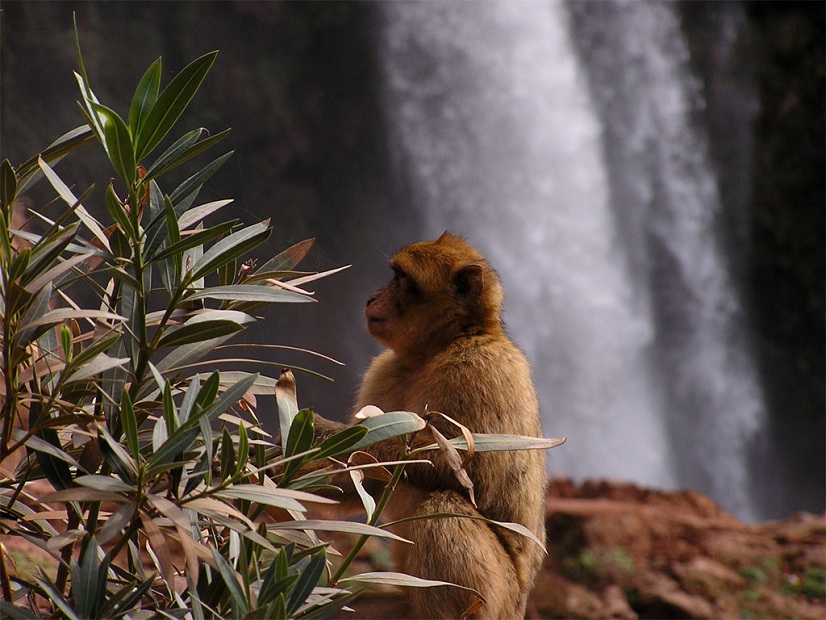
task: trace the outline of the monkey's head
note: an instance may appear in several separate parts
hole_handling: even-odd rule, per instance
[[[497,275],[480,253],[460,237],[446,233],[437,239],[413,244],[397,252],[390,262],[394,277],[368,298],[365,312],[368,328],[372,336],[399,355],[430,356],[459,337],[501,330],[502,289]]]

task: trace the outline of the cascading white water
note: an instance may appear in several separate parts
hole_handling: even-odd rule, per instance
[[[731,328],[739,310],[713,230],[719,199],[701,138],[690,124],[690,77],[676,17],[668,4],[616,3],[617,23],[605,31],[603,58],[623,59],[601,92],[596,89],[574,46],[566,6],[559,2],[390,2],[381,4],[380,52],[388,130],[397,171],[426,223],[422,236],[435,236],[447,228],[469,236],[498,270],[505,286],[508,330],[533,361],[547,435],[569,435],[570,444],[550,454],[551,471],[582,477],[614,477],[669,489],[688,483],[705,491],[742,516],[750,516],[745,451],[760,425],[760,400],[752,372]],[[632,85],[633,101],[623,99],[617,118],[601,96]],[[628,149],[618,151],[607,132],[621,130]]]

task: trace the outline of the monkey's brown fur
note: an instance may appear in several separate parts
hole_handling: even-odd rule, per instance
[[[499,433],[541,436],[538,406],[528,361],[504,332],[501,317],[503,293],[498,278],[485,259],[462,238],[445,233],[438,240],[414,244],[398,252],[390,262],[396,276],[369,298],[365,312],[370,333],[389,349],[373,359],[360,388],[356,409],[372,404],[386,411],[442,411],[477,433]],[[481,592],[487,603],[472,617],[498,619],[524,618],[527,597],[542,561],[543,551],[526,537],[478,520],[463,518],[439,518],[410,521],[394,530],[416,544],[396,544],[393,556],[399,570],[415,576],[458,583]],[[424,465],[408,466],[406,479],[398,486],[388,509],[391,519],[443,512],[482,516],[497,521],[521,523],[544,541],[545,452],[527,451],[477,453],[466,469],[474,484],[476,508],[443,457],[433,451],[434,468]],[[409,616],[420,618],[457,618],[478,599],[473,594],[455,587],[409,588]],[[400,442],[390,440],[367,449],[380,460],[398,459]],[[432,422],[446,436],[456,436],[456,430],[437,419]],[[320,418],[319,422],[330,431],[341,427]]]

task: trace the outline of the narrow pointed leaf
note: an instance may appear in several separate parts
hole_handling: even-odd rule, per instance
[[[18,195],[23,193],[44,176],[38,165],[39,158],[50,164],[54,165],[64,156],[82,146],[94,141],[95,135],[89,125],[82,125],[57,138],[54,142],[41,153],[26,161],[17,168],[18,182],[17,191]]]
[[[47,271],[42,273],[34,279],[29,282],[25,287],[28,292],[34,294],[43,289],[49,283],[54,281],[56,286],[60,284],[63,275],[67,272],[79,266],[90,259],[91,255],[79,254],[60,262]]]
[[[387,530],[361,523],[346,521],[324,520],[306,520],[288,521],[280,522],[270,525],[269,529],[273,531],[286,530],[305,530],[339,532],[380,537],[401,542],[410,543],[411,541],[405,539]]]
[[[308,409],[301,409],[295,416],[291,424],[285,451],[285,456],[289,457],[308,450],[312,447],[312,442],[315,437],[312,410]]]
[[[276,256],[265,263],[255,272],[257,273],[264,273],[275,272],[293,269],[307,254],[314,243],[315,239],[307,239],[292,246],[283,251]]]
[[[216,212],[220,209],[232,203],[234,200],[229,199],[225,200],[221,200],[208,203],[189,209],[178,219],[179,230],[185,230],[201,221],[206,217]]]
[[[81,381],[101,374],[111,369],[124,366],[129,360],[129,358],[114,358],[110,357],[104,353],[101,353],[91,361],[78,367],[73,365],[64,372],[64,381]]]
[[[234,611],[234,617],[239,617],[245,615],[248,610],[247,600],[242,587],[238,580],[234,570],[218,551],[213,547],[212,552],[214,561],[224,582],[227,586],[230,596],[231,603]]]
[[[57,190],[62,199],[70,206],[74,208],[79,218],[83,223],[92,233],[104,249],[111,252],[108,239],[101,226],[86,210],[80,203],[69,188],[41,157],[38,161],[40,168],[53,187]]]
[[[188,448],[200,432],[199,420],[203,417],[212,420],[235,404],[239,400],[254,381],[254,375],[240,381],[228,389],[211,405],[192,416],[173,433],[167,440],[148,460],[148,468],[151,473],[154,469],[161,468],[172,460],[177,455]]]
[[[526,450],[544,450],[553,448],[564,444],[568,438],[549,438],[499,434],[479,434],[473,433],[473,438],[476,452]],[[449,440],[458,450],[467,450],[467,443],[464,438],[456,438]],[[431,450],[437,448],[437,444],[431,444],[419,450]]]
[[[322,552],[313,556],[309,563],[300,574],[300,576],[289,595],[287,601],[287,608],[288,614],[293,614],[305,601],[317,584],[326,566],[326,554]]]
[[[140,448],[137,422],[131,398],[127,389],[122,393],[121,402],[121,407],[120,418],[127,445],[134,458],[140,460]]]
[[[8,159],[4,159],[0,167],[0,203],[4,208],[12,205],[16,196],[17,188],[17,178],[15,172]]]
[[[208,243],[229,233],[233,226],[233,222],[225,222],[207,229],[203,229],[187,235],[165,248],[161,251],[149,257],[149,262],[156,262],[178,254],[183,254],[184,251]]]
[[[124,206],[117,195],[111,182],[107,187],[105,198],[106,207],[113,220],[131,237],[135,237],[135,232],[133,229],[131,220],[127,214]]]
[[[242,285],[216,286],[200,290],[185,298],[185,300],[210,299],[244,302],[277,303],[301,303],[314,302],[315,300],[311,297],[283,289],[254,285]]]
[[[94,474],[90,475],[78,476],[75,480],[76,483],[82,486],[103,491],[122,493],[129,493],[135,490],[133,486],[126,483],[119,479],[109,476]]]
[[[182,70],[170,83],[158,97],[142,124],[136,137],[136,159],[139,161],[149,154],[166,135],[186,108],[196,93],[217,56],[217,52],[211,52],[195,60]]]
[[[209,136],[199,141],[200,136],[207,130],[200,128],[187,134],[174,144],[152,164],[147,171],[144,181],[155,178],[177,167],[209,149],[229,135],[230,129],[217,133],[213,136]]]
[[[340,579],[339,584],[352,583],[364,583],[423,588],[442,586],[450,586],[476,593],[474,589],[462,586],[449,582],[434,580],[423,579],[402,573],[390,572],[368,572]]]
[[[162,61],[159,57],[150,66],[144,74],[137,86],[131,103],[128,118],[129,126],[132,136],[138,136],[146,118],[157,100],[160,86],[160,80],[162,68]]]
[[[271,231],[264,222],[246,227],[232,234],[213,245],[192,267],[190,279],[194,280],[210,274],[220,266],[244,254],[264,241],[269,237]]]
[[[158,344],[158,348],[169,347],[174,347],[203,341],[209,339],[233,334],[243,329],[243,327],[235,322],[222,320],[205,321],[189,325],[185,325],[174,328],[169,328]]]
[[[426,424],[424,420],[415,413],[402,411],[388,412],[380,416],[368,418],[360,423],[369,430],[362,440],[350,448],[356,450],[383,440],[419,431],[425,428]]]
[[[290,369],[284,369],[276,383],[275,394],[279,418],[279,427],[282,448],[286,452],[290,429],[298,411],[295,377]]]
[[[94,102],[90,104],[98,118],[103,131],[104,145],[108,156],[113,166],[127,184],[131,186],[135,182],[136,174],[136,162],[131,140],[127,126],[117,113],[106,106]]]
[[[313,460],[317,460],[337,455],[350,450],[369,432],[363,425],[359,424],[347,428],[329,437],[318,445],[318,452],[313,455]]]
[[[205,182],[232,156],[234,152],[230,151],[212,161],[199,171],[192,175],[178,186],[171,194],[170,198],[175,206],[178,213],[188,208]]]

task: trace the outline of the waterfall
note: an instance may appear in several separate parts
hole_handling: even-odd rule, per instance
[[[665,489],[688,486],[704,491],[741,516],[753,517],[747,459],[764,421],[762,403],[742,326],[742,312],[721,246],[718,221],[721,201],[702,132],[693,120],[700,94],[687,65],[688,55],[672,4],[647,2],[562,3],[558,2],[405,2],[380,4],[379,51],[383,74],[383,102],[394,167],[405,197],[423,215],[424,227],[416,236],[433,237],[448,229],[465,235],[484,252],[500,274],[506,293],[506,322],[510,334],[532,360],[547,435],[570,437],[568,445],[550,454],[549,465],[553,474],[625,479]],[[576,44],[579,30],[589,37],[587,49]],[[587,17],[592,8],[600,12],[598,20]]]

